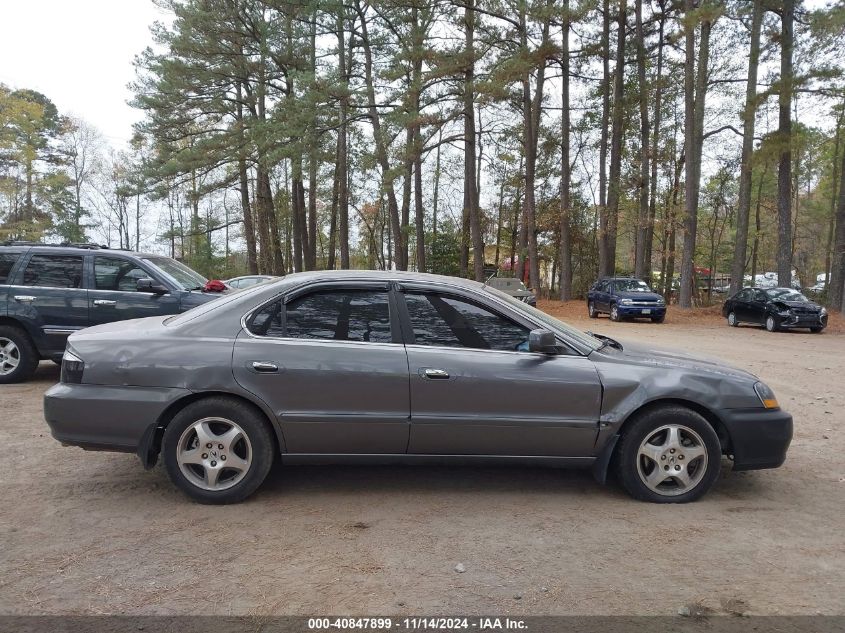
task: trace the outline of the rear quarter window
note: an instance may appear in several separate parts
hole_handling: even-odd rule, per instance
[[[11,271],[17,261],[20,257],[22,253],[0,253],[0,284],[8,284]]]

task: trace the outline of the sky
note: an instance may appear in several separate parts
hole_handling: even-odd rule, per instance
[[[60,113],[77,115],[94,125],[113,146],[123,147],[132,135],[132,124],[139,120],[141,114],[126,103],[132,96],[126,85],[134,79],[133,58],[151,43],[150,25],[157,20],[166,20],[167,16],[149,0],[4,0],[3,5],[3,18],[0,22],[0,82],[14,88],[30,88],[43,93],[54,102]]]

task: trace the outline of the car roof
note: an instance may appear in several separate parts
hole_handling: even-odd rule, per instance
[[[95,253],[100,254],[123,255],[133,257],[147,258],[152,257],[166,257],[168,256],[134,251],[126,249],[114,249],[107,246],[103,246],[94,244],[54,244],[7,241],[5,242],[0,242],[0,249],[18,252],[22,251],[27,252],[31,251],[40,253],[61,254],[82,254]]]
[[[483,288],[484,284],[476,281],[457,277],[409,271],[383,270],[324,270],[322,271],[311,271],[291,274],[279,278],[279,282],[284,280],[288,283],[302,283],[318,281],[391,281],[399,283],[405,282],[434,283],[448,284],[476,290]]]

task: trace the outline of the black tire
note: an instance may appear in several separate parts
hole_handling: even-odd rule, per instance
[[[9,365],[0,366],[0,384],[7,384],[24,382],[30,379],[37,368],[40,358],[37,350],[26,332],[17,327],[5,325],[0,327],[0,338],[11,343],[12,349],[2,353],[9,354],[11,358],[17,361],[17,366],[4,374],[2,368]],[[9,344],[4,342],[4,346]]]
[[[610,309],[610,319],[613,321],[617,321],[615,322],[621,321],[621,318],[618,312],[618,308],[616,304],[611,304]]]
[[[656,324],[663,323],[665,320],[665,313],[664,315],[656,316],[651,317],[651,321],[654,323],[658,323]]]
[[[732,327],[737,327],[739,326],[739,322],[734,311],[730,311],[727,316],[728,325]]]
[[[684,503],[694,501],[703,496],[713,485],[718,477],[721,464],[721,447],[719,439],[712,426],[699,414],[683,406],[670,405],[649,410],[639,415],[626,425],[616,450],[614,460],[616,475],[623,488],[633,497],[639,500],[657,503]],[[669,424],[678,425],[694,431],[702,441],[706,454],[706,463],[698,462],[699,466],[704,469],[702,475],[692,488],[679,494],[666,494],[657,492],[648,487],[640,475],[639,460],[644,458],[639,456],[640,445],[661,427]],[[655,463],[654,468],[660,467]]]
[[[777,332],[779,329],[779,323],[776,317],[770,314],[771,315],[767,315],[764,325],[765,329],[770,332]]]
[[[276,450],[273,432],[264,415],[252,405],[243,401],[223,396],[212,396],[190,404],[180,411],[166,427],[162,441],[163,462],[172,482],[194,500],[204,504],[230,504],[242,501],[252,494],[263,482],[272,466]],[[223,490],[206,490],[193,483],[182,471],[178,459],[182,435],[193,425],[204,418],[221,418],[236,423],[243,431],[251,447],[251,459],[245,475],[235,484]]]
[[[809,328],[811,333],[819,333],[823,331],[824,329],[825,328],[820,326],[818,327],[813,327]]]
[[[598,312],[595,308],[594,302],[590,301],[589,301],[587,306],[588,310],[588,317],[593,319],[598,318]]]

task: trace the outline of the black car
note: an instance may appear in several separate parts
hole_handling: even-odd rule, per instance
[[[219,293],[205,292],[206,279],[180,262],[165,256],[107,249],[93,245],[51,245],[23,242],[0,242],[0,384],[26,381],[42,358],[60,362],[69,334],[87,327],[120,320],[179,313],[217,297]]]
[[[742,323],[746,323],[765,326],[771,332],[781,329],[806,328],[815,333],[821,332],[827,326],[828,316],[825,308],[811,301],[795,289],[778,287],[765,289],[757,288],[744,288],[725,301],[722,312],[730,325],[735,327]]]
[[[593,284],[587,295],[587,302],[588,314],[590,318],[597,318],[600,313],[608,313],[611,320],[617,321],[627,318],[650,318],[653,322],[660,323],[664,322],[666,311],[666,301],[662,296],[652,290],[644,280],[630,277],[614,277],[602,279]]]

